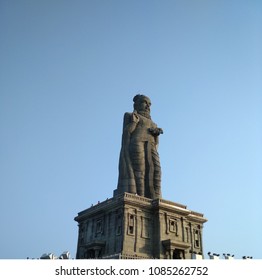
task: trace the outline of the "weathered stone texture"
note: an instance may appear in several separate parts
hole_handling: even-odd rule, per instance
[[[152,121],[150,113],[151,101],[146,95],[136,95],[133,100],[134,111],[131,113],[126,112],[124,115],[123,126],[122,141],[119,162],[119,172],[118,185],[115,194],[120,194],[126,192],[135,194],[153,199],[157,198],[161,198],[161,172],[160,161],[157,149],[159,141],[159,135],[163,133],[162,129],[157,127],[157,125]]]
[[[206,221],[202,214],[187,209],[186,206],[161,199],[151,199],[128,193],[114,197],[81,212],[78,215],[75,219],[79,224],[79,235],[77,253],[77,258],[155,258],[160,259],[171,258],[180,258],[191,259],[194,252],[203,255],[202,232],[203,225]]]
[[[194,255],[203,256],[202,228],[206,220],[202,214],[188,210],[186,206],[162,199],[161,188],[161,172],[160,161],[157,149],[160,135],[164,132],[152,121],[150,112],[151,102],[147,96],[138,94],[134,97],[133,112],[124,114],[122,141],[119,162],[119,175],[117,188],[114,192],[114,197],[80,212],[75,219],[79,225],[79,231],[77,251],[77,258],[134,258],[181,259],[191,259]]]

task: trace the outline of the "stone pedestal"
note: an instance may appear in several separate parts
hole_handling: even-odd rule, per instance
[[[203,244],[202,240],[203,224],[207,221],[202,214],[190,210],[184,205],[161,199],[151,199],[128,193],[123,193],[89,208],[79,213],[75,219],[78,223],[79,229],[77,252],[76,259],[97,259],[95,258],[114,259],[192,259],[196,254],[203,257]]]

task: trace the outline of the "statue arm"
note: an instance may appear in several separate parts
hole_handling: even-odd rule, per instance
[[[159,135],[162,134],[163,134],[163,130],[162,128],[158,128],[157,125],[155,125],[151,128],[149,128],[149,132],[154,136],[155,141],[156,149],[158,149],[159,139]]]
[[[128,135],[132,134],[136,127],[139,121],[139,117],[136,112],[135,110],[133,113],[125,113],[124,117],[123,132],[128,134]]]
[[[152,128],[149,129],[149,130],[152,135],[156,137],[160,135],[161,134],[163,134],[163,132],[162,128],[154,127]]]

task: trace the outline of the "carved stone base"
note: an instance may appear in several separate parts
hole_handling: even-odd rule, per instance
[[[196,254],[203,257],[203,244],[202,240],[203,224],[207,221],[202,214],[190,210],[184,205],[161,199],[151,199],[128,193],[123,193],[89,208],[79,213],[75,219],[78,223],[79,227],[78,245],[76,259],[83,259],[94,258],[115,259],[115,258],[130,259],[192,259]]]

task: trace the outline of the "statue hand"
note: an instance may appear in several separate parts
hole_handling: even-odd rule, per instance
[[[162,128],[158,128],[159,134],[163,134],[163,129]]]
[[[132,122],[138,123],[139,121],[139,117],[136,111],[135,110],[132,114]]]
[[[149,128],[149,132],[154,136],[160,136],[158,135],[163,134],[163,130],[160,128]]]

